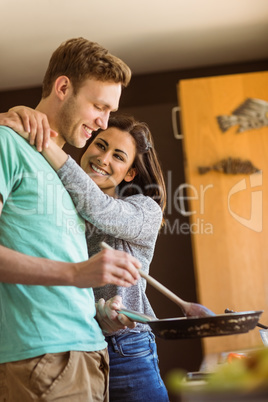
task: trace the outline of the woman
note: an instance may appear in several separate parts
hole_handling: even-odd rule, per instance
[[[81,159],[81,167],[52,141],[43,151],[43,155],[57,172],[59,177],[70,194],[80,214],[86,221],[86,233],[89,255],[91,256],[100,250],[100,243],[104,241],[115,249],[127,251],[140,260],[144,272],[148,273],[159,230],[164,221],[163,216],[166,200],[165,186],[161,169],[154,147],[151,133],[147,125],[137,121],[132,117],[118,115],[110,118],[107,129],[98,131],[89,141],[89,145]],[[127,328],[106,335],[110,361],[110,401],[168,401],[167,392],[159,372],[155,338],[147,324],[137,323],[133,329]],[[126,288],[110,285],[94,289],[97,307],[101,311],[104,307],[104,301],[120,294],[126,308],[150,315],[155,316],[146,294],[146,281],[142,278],[136,285]]]

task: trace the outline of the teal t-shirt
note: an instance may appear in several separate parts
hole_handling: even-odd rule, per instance
[[[9,128],[0,125],[0,193],[3,199],[3,209],[0,218],[0,244],[7,247],[32,256],[43,257],[54,260],[72,262],[80,262],[88,259],[84,221],[78,214],[70,197],[57,175],[41,155],[22,138]],[[40,286],[0,283],[0,363],[25,359],[47,353],[54,353],[72,350],[94,351],[106,348],[106,343],[97,322],[94,318],[95,314],[95,303],[92,289],[61,286]]]

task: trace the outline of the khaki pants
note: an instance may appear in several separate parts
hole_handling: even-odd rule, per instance
[[[108,351],[106,349],[96,352],[78,352],[74,351],[61,353],[47,354],[33,358],[20,361],[0,364],[0,402],[30,402],[34,401],[51,402],[58,401],[65,402],[108,402]]]

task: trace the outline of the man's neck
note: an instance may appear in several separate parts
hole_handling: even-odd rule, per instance
[[[51,137],[51,141],[52,140],[62,149],[66,142],[65,140],[60,134],[57,127],[56,120],[57,122],[56,115],[56,111],[55,113],[56,108],[51,104],[51,100],[50,101],[48,98],[42,99],[41,100],[35,109],[47,115],[48,121],[51,129],[57,132],[58,134],[56,137]]]
[[[63,138],[59,136],[59,133],[57,137],[51,137],[51,140],[55,142],[60,148],[64,148],[62,147],[64,146],[66,142]]]

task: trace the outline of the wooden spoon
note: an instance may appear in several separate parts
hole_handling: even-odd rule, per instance
[[[215,313],[214,313],[206,307],[200,304],[185,301],[172,292],[159,282],[149,275],[145,273],[140,269],[139,272],[140,276],[144,278],[151,285],[179,306],[186,317],[200,317],[215,316]],[[109,245],[104,242],[101,242],[101,248],[112,249]]]

